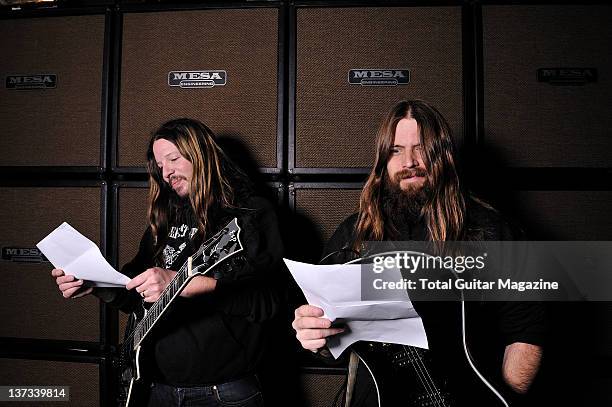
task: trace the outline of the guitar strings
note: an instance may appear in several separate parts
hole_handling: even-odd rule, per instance
[[[445,403],[442,397],[441,393],[437,388],[427,368],[422,360],[418,354],[417,354],[415,362],[412,366],[416,365],[415,371],[424,388],[433,395],[433,402],[438,406],[444,407]],[[364,260],[373,256],[365,256],[367,257],[354,259],[343,264],[350,264],[358,262],[356,261]],[[406,345],[402,345],[408,353],[414,354],[417,350],[407,347]],[[377,255],[383,255],[392,253],[396,252],[387,252]],[[434,391],[430,390],[433,386]],[[420,362],[421,366],[418,366]],[[424,370],[425,374],[422,374]]]
[[[415,359],[413,366],[416,364],[415,371],[421,382],[421,383],[428,393],[432,395],[433,402],[438,406],[446,406],[445,402],[439,389],[438,389],[425,364],[421,358],[421,356],[417,350],[412,348],[405,345],[402,345],[405,351],[413,356]],[[424,370],[425,374],[422,374]]]
[[[121,346],[121,351],[123,352],[125,347],[133,348],[132,341],[136,332],[142,329],[142,327],[145,323],[145,321],[148,321],[146,315],[136,326],[130,334],[124,341]],[[198,257],[203,254],[203,252],[209,248],[217,237],[220,234],[224,232],[226,228],[223,228],[220,232],[209,239],[203,243],[200,247],[191,257]],[[187,268],[187,262],[185,262],[178,271],[174,278],[170,282],[167,287],[163,290],[160,296],[160,299],[163,298],[167,291],[169,291],[171,286],[177,282],[180,278]],[[149,311],[154,308],[162,308],[158,305],[161,303],[158,299],[153,305]],[[157,310],[153,310],[154,313]]]
[[[175,276],[168,285],[161,293],[160,298],[162,298],[170,289],[171,285],[174,285],[176,281],[178,281],[182,275],[186,270],[186,262],[179,270]],[[145,316],[137,325],[131,333],[128,338],[124,343],[129,343],[133,338],[135,333],[141,330],[144,324],[149,320]],[[156,304],[160,303],[156,301],[153,305],[149,311],[155,313],[156,309],[159,308]],[[198,256],[202,254],[199,249],[194,256]],[[203,248],[201,250],[203,253]]]
[[[422,386],[426,391],[426,392],[431,393],[431,390],[427,384],[425,383],[427,380],[422,374],[419,367],[414,367],[414,364],[411,363],[419,380],[420,381]],[[403,345],[404,350],[407,354],[411,354],[411,349],[408,349],[407,346]],[[418,359],[416,359],[414,363],[418,363]],[[438,404],[437,401],[433,401],[437,404]]]

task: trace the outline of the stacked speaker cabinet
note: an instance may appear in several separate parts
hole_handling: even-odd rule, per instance
[[[51,267],[35,250],[35,243],[65,220],[96,243],[118,268],[132,258],[147,224],[145,156],[149,136],[163,121],[189,116],[208,124],[237,163],[279,192],[286,257],[313,262],[319,261],[324,244],[343,220],[357,210],[361,188],[374,159],[374,141],[378,126],[387,110],[401,99],[424,99],[435,105],[450,122],[458,149],[470,151],[476,140],[486,155],[471,154],[466,165],[478,179],[490,178],[489,190],[516,189],[504,203],[534,238],[568,240],[612,240],[610,183],[605,183],[611,163],[612,89],[610,82],[612,25],[611,5],[546,4],[522,5],[515,1],[446,1],[433,6],[421,1],[295,1],[231,1],[197,5],[119,3],[113,11],[92,7],[75,13],[49,10],[2,19],[0,26],[0,125],[0,196],[2,261],[6,291],[0,340],[20,344],[17,352],[2,354],[0,372],[15,372],[15,380],[4,374],[0,384],[46,384],[57,370],[75,373],[66,377],[74,405],[106,405],[107,342],[114,339],[114,316],[93,297],[72,301],[63,300],[49,274]],[[332,373],[307,368],[301,379],[305,405],[329,405],[343,382],[342,368]],[[590,331],[589,354],[612,357],[612,326],[602,307],[598,335]],[[27,354],[26,343],[65,347],[61,355]],[[106,349],[78,359],[67,345],[79,343]],[[511,175],[513,185],[496,185],[496,173],[483,170],[489,163]],[[124,316],[118,322],[123,334]],[[585,186],[577,174],[585,174]]]
[[[327,369],[317,370],[319,369],[309,369],[300,376],[300,385],[302,393],[300,399],[295,401],[295,405],[307,407],[326,407],[333,406],[333,400],[342,400],[342,395],[346,385],[345,381],[346,373],[343,369],[333,369],[336,371],[332,372]]]
[[[282,166],[282,131],[279,124],[283,118],[279,112],[279,52],[279,8],[260,8],[192,10],[145,12],[126,12],[122,14],[122,31],[119,85],[117,142],[114,151],[114,165],[125,171],[144,166],[147,138],[162,123],[173,118],[188,117],[202,121],[219,136],[229,138],[244,147],[264,172],[279,172]]]
[[[67,182],[55,181],[46,185],[36,184],[17,186],[3,184],[0,188],[0,218],[2,258],[0,265],[3,277],[4,297],[0,316],[3,322],[0,334],[3,340],[13,344],[18,353],[12,358],[7,347],[3,347],[3,356],[0,360],[0,384],[4,386],[49,385],[70,386],[70,405],[100,406],[100,366],[94,350],[95,344],[101,342],[104,335],[100,322],[100,304],[96,297],[90,296],[76,300],[68,300],[63,298],[51,273],[52,266],[35,247],[38,242],[63,222],[67,222],[100,247],[104,255],[106,236],[105,226],[106,200],[106,185],[102,182],[77,181]],[[50,360],[25,360],[18,355],[29,357],[28,351]],[[69,351],[64,348],[81,349]],[[50,349],[46,355],[44,348]]]
[[[36,247],[37,243],[63,222],[68,223],[105,250],[105,204],[106,185],[99,183],[73,183],[45,186],[0,187],[0,194],[3,198],[0,202],[0,227],[3,232],[0,239],[2,250],[1,267],[6,288],[1,317],[3,322],[0,331],[0,337],[100,342],[99,303],[93,296],[75,301],[63,299],[51,274],[52,265],[42,257]]]
[[[289,192],[290,205],[298,214],[312,220],[316,235],[321,241],[327,241],[332,235],[338,226],[349,216],[357,211],[359,207],[359,201],[362,185],[361,183],[295,183],[290,185]]]
[[[115,216],[113,224],[113,234],[116,240],[116,247],[113,252],[117,269],[119,269],[133,258],[136,254],[138,250],[140,241],[148,225],[147,210],[148,188],[146,182],[124,182],[113,184],[113,212]],[[119,312],[119,337],[120,343],[124,335],[128,319],[125,313]]]
[[[0,165],[2,172],[0,187],[1,269],[4,279],[4,299],[1,316],[3,322],[0,335],[3,346],[0,384],[4,386],[47,385],[69,385],[71,405],[96,406],[104,401],[100,388],[106,374],[101,368],[100,343],[105,342],[104,313],[97,298],[90,296],[77,300],[64,300],[51,274],[52,266],[35,247],[38,242],[63,222],[67,222],[106,251],[106,183],[97,177],[107,166],[107,140],[109,28],[110,11],[92,8],[76,12],[58,10],[4,13],[0,25],[0,78]]]
[[[0,74],[2,81],[0,88],[0,121],[2,125],[0,141],[0,167],[44,167],[48,169],[60,167],[64,171],[96,171],[105,166],[106,118],[106,65],[105,60],[106,14],[93,14],[89,15],[3,19],[0,25]]]
[[[484,141],[488,151],[510,167],[609,168],[612,157],[612,116],[609,109],[612,104],[612,59],[610,55],[612,44],[612,6],[592,5],[488,5],[482,7],[483,43],[483,63]]]
[[[384,114],[397,102],[403,99],[424,99],[436,105],[450,122],[458,143],[463,140],[462,12],[461,6],[442,7],[296,7],[294,50],[295,56],[293,100],[293,115],[289,124],[289,170],[296,173],[351,172],[364,173],[373,163],[375,134]]]
[[[609,51],[612,45],[612,8],[608,5],[482,5],[482,124],[481,141],[488,160],[506,168],[528,170],[517,174],[526,174],[546,170],[548,174],[559,174],[551,181],[562,189],[565,181],[567,190],[549,190],[551,185],[541,185],[541,189],[517,191],[513,197],[514,205],[532,238],[550,240],[612,240],[612,225],[608,215],[612,208],[608,177],[612,153],[612,116],[609,112],[612,101],[612,61]],[[563,403],[576,401],[593,405],[608,405],[611,399],[602,395],[603,377],[592,361],[603,358],[609,359],[612,354],[609,344],[612,337],[612,309],[608,303],[568,303],[551,306],[551,336],[555,338],[548,345],[547,377],[553,386],[575,386]],[[584,383],[576,385],[557,374],[562,365],[564,369],[585,371]],[[585,349],[581,356],[566,353],[567,345]],[[570,334],[565,330],[567,320],[580,320]],[[519,190],[521,182],[529,185],[529,179],[517,180]]]
[[[13,359],[2,359],[0,361],[0,385],[13,387],[34,386],[57,386],[68,387],[68,401],[34,401],[20,400],[17,405],[31,407],[37,407],[42,405],[59,406],[97,407],[103,405],[113,405],[101,403],[100,390],[100,375],[99,366],[93,363],[82,363],[59,361]],[[14,401],[0,402],[1,406],[9,406],[16,405]]]

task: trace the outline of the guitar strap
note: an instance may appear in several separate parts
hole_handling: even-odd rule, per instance
[[[349,360],[347,382],[345,407],[350,407],[351,402],[352,400],[353,392],[355,384],[357,371],[359,360],[359,358],[355,352],[351,351]]]

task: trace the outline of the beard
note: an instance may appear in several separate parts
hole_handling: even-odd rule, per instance
[[[183,208],[191,205],[191,203],[189,195],[183,196],[179,195],[173,188],[171,188],[169,184],[165,184],[165,187],[168,193],[168,197],[169,205],[174,208]]]
[[[384,178],[382,194],[383,202],[382,207],[383,213],[387,222],[395,226],[407,223],[412,224],[416,223],[422,215],[424,206],[429,199],[431,193],[431,189],[427,178],[422,185],[411,185],[405,190],[401,188],[400,183],[402,179],[415,176],[426,177],[427,175],[426,171],[420,168],[415,170],[410,170],[406,169],[396,173],[392,178],[387,172]]]

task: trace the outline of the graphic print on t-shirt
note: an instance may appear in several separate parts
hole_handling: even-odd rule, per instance
[[[189,240],[197,233],[198,229],[196,228],[191,228],[186,223],[179,226],[172,226],[168,235],[169,239],[163,251],[163,253],[165,268],[170,269],[187,245],[187,240]],[[189,236],[187,237],[188,232],[189,232]]]

